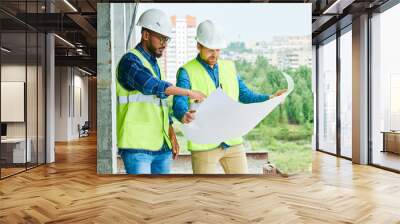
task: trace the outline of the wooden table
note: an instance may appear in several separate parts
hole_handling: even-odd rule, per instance
[[[383,133],[383,148],[382,152],[390,152],[398,154],[400,154],[400,131],[384,131],[380,133]]]

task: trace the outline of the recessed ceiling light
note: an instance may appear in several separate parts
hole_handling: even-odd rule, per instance
[[[78,10],[69,2],[67,1],[69,0],[64,0],[64,1],[73,11],[78,12]]]
[[[79,70],[82,72],[91,76],[92,74],[87,71],[82,69],[78,67],[78,71]]]
[[[1,47],[1,51],[3,51],[7,53],[10,53],[12,51],[4,47]]]
[[[60,36],[56,34],[54,34],[55,36],[56,37],[68,45],[74,48],[75,48],[75,45],[74,45],[70,42]]]
[[[356,0],[337,0],[327,8],[322,14],[342,14],[344,9],[354,2]]]

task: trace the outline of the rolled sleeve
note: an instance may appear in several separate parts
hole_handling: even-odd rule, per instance
[[[181,121],[184,115],[189,109],[189,98],[190,97],[186,96],[175,95],[173,98],[173,114],[176,119],[180,121]],[[191,86],[189,77],[185,69],[181,68],[178,71],[177,77],[177,81],[176,86],[179,87],[187,89],[191,89]]]
[[[118,70],[118,74],[117,78],[119,82],[122,87],[129,91],[137,90],[145,95],[155,95],[160,98],[164,98],[168,97],[165,93],[165,89],[172,85],[172,84],[154,77],[152,73],[146,68],[144,66],[137,56],[132,53],[126,53],[122,58],[119,63]]]
[[[153,94],[162,99],[164,99],[168,97],[168,96],[165,92],[168,87],[172,86],[172,84],[161,80],[158,81],[161,81],[157,84],[159,85],[155,84],[154,83],[155,88],[154,86],[153,89],[149,95]]]
[[[242,103],[248,104],[253,103],[263,102],[267,100],[269,100],[270,96],[269,94],[259,94],[252,91],[248,88],[238,74],[237,76],[239,87],[239,101]]]

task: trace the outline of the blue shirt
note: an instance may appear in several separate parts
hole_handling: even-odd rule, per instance
[[[163,99],[169,96],[165,94],[165,89],[172,85],[169,83],[160,79],[161,75],[159,67],[157,63],[156,57],[149,53],[145,51],[140,42],[135,48],[147,59],[156,73],[157,77],[154,77],[150,70],[146,68],[137,56],[130,52],[126,53],[121,59],[118,66],[117,73],[118,71],[117,77],[119,84],[124,88],[129,91],[137,90],[145,95],[155,95],[162,99]],[[140,151],[144,151],[148,153],[159,153],[165,150],[171,150],[165,141],[160,150],[155,152],[144,149],[134,149]],[[169,117],[171,124],[173,118]]]
[[[237,73],[237,77],[239,88],[239,102],[247,104],[261,102],[265,101],[269,99],[269,94],[259,94],[255,93],[248,88]],[[173,101],[173,111],[174,115],[180,122],[183,117],[185,113],[189,110],[189,100],[187,96],[174,96]],[[210,77],[213,81],[217,89],[219,85],[219,81],[218,64],[215,64],[213,68],[200,58],[199,54],[196,58],[206,70]],[[177,81],[176,86],[187,89],[191,89],[190,79],[186,70],[182,67],[178,70]],[[230,147],[225,143],[221,143],[223,148]]]

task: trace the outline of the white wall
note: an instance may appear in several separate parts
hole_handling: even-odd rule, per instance
[[[87,76],[83,77],[81,72],[75,69],[74,72],[74,83],[73,81],[74,90],[72,98],[74,102],[70,104],[75,106],[72,109],[72,113],[71,126],[72,128],[70,134],[73,138],[77,138],[79,137],[78,128],[77,129],[78,124],[83,125],[85,121],[88,121],[88,78]]]
[[[55,100],[55,124],[56,128],[55,137],[55,141],[68,141],[79,138],[78,128],[78,124],[83,125],[88,119],[88,77],[84,76],[84,73],[73,67],[56,67]],[[81,114],[79,109],[81,105]]]
[[[67,67],[56,67],[55,70],[55,141],[68,141],[68,134],[67,136],[68,130],[67,119],[69,115],[68,112],[68,102],[69,98],[68,93],[69,80],[68,71],[69,71]]]

